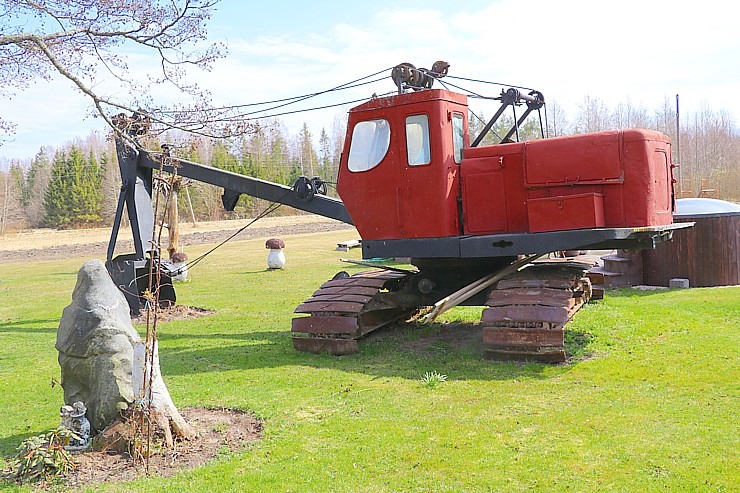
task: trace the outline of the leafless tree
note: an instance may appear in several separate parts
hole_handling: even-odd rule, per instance
[[[547,103],[546,109],[547,131],[549,137],[554,137],[566,135],[569,133],[569,124],[564,109],[555,101]]]
[[[583,101],[579,106],[579,111],[576,117],[575,126],[576,133],[581,133],[594,132],[608,129],[611,127],[610,122],[609,112],[607,107],[603,100],[586,95]]]
[[[738,201],[740,197],[740,136],[730,113],[725,110],[715,112],[704,103],[699,111],[682,119],[681,126],[681,148],[682,188],[690,194],[701,194],[703,188],[718,189],[720,198]]]
[[[23,217],[23,210],[21,204],[21,191],[19,188],[18,183],[14,176],[12,168],[7,172],[0,171],[0,237],[12,229],[18,227],[22,227]]]
[[[49,155],[48,149],[41,148],[32,161],[26,174],[26,185],[28,192],[28,196],[24,208],[29,226],[35,228],[42,225],[44,217],[44,196],[51,177],[52,164]]]
[[[655,111],[655,129],[666,134],[675,142],[676,140],[676,113],[675,102],[666,96],[659,107]]]
[[[643,107],[635,107],[629,98],[626,102],[618,104],[611,114],[611,118],[612,126],[617,129],[642,128],[650,128],[653,126],[648,115],[647,110]]]
[[[187,68],[209,69],[212,62],[223,54],[224,46],[206,42],[206,24],[219,0],[0,0],[0,18],[4,19],[0,39],[0,98],[9,98],[40,79],[48,80],[61,75],[92,101],[95,113],[114,129],[113,116],[122,112],[129,113],[135,110],[145,110],[153,121],[162,124],[161,128],[175,128],[209,134],[215,133],[213,122],[221,121],[220,131],[233,133],[244,129],[238,122],[226,121],[209,106],[209,93],[187,81]],[[170,84],[187,96],[186,102],[168,109],[157,105],[150,98],[150,89],[156,84]],[[131,67],[125,53],[143,53],[157,57],[157,71],[138,78],[133,75],[133,68],[138,72],[144,67]],[[126,101],[102,92],[113,83],[117,94],[128,94]],[[0,117],[0,132],[12,131],[13,125]]]

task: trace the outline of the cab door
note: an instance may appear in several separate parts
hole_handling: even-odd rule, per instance
[[[398,191],[399,216],[401,234],[407,238],[423,238],[455,236],[459,234],[457,198],[459,194],[458,169],[453,150],[453,126],[452,113],[437,107],[427,112],[409,112],[404,119],[405,154]],[[459,112],[455,118],[460,130],[464,127]]]

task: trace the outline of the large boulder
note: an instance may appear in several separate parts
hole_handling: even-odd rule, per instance
[[[98,260],[90,260],[83,265],[78,274],[77,282],[72,295],[72,303],[64,309],[57,333],[56,348],[59,352],[58,360],[61,367],[61,384],[64,390],[64,402],[69,405],[81,400],[87,407],[87,414],[93,434],[103,429],[120,415],[135,398],[132,382],[132,372],[134,357],[134,345],[141,340],[131,323],[128,303],[111,279],[103,263]]]
[[[103,263],[97,259],[85,263],[79,271],[76,285],[72,295],[72,303],[64,309],[57,333],[56,348],[59,352],[59,360],[65,404],[70,405],[81,400],[87,407],[87,417],[91,425],[91,434],[95,435],[111,424],[137,399],[150,406],[150,416],[165,433],[167,446],[173,446],[173,436],[184,439],[196,438],[198,432],[183,419],[172,400],[161,375],[156,342],[150,346],[150,353],[131,323],[128,302],[111,279]],[[151,369],[145,391],[145,369],[148,358]]]

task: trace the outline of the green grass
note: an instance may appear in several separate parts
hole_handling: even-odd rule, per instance
[[[409,324],[382,331],[361,343],[361,354],[342,357],[298,353],[292,349],[289,329],[293,308],[338,270],[357,271],[365,268],[337,262],[340,257],[358,258],[359,252],[333,252],[335,242],[347,239],[347,232],[287,238],[285,271],[266,271],[263,241],[230,242],[192,270],[192,281],[178,287],[179,303],[217,310],[216,315],[159,326],[162,371],[178,406],[224,406],[248,410],[265,419],[264,440],[237,454],[226,454],[208,465],[167,479],[151,477],[124,485],[93,485],[88,491],[186,491],[325,492],[658,491],[733,492],[740,485],[738,450],[740,288],[647,292],[628,290],[607,293],[607,299],[584,308],[570,326],[568,341],[576,357],[567,365],[500,363],[483,360],[478,344],[459,345],[436,342],[422,352],[413,342],[438,333],[447,322],[478,320],[480,309],[458,308],[445,315],[441,323],[428,326]],[[72,260],[0,265],[0,456],[8,458],[23,439],[57,427],[62,391],[50,383],[59,377],[54,336],[62,309],[69,303],[77,271],[85,259]],[[447,376],[445,383],[427,387],[421,378],[432,371]],[[200,245],[187,250],[191,258],[208,248]],[[0,483],[0,489],[14,491],[16,487]]]

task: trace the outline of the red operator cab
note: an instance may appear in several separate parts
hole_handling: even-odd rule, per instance
[[[344,151],[341,160],[337,190],[363,240],[383,240],[464,237],[483,235],[524,234],[604,228],[638,228],[671,225],[674,205],[670,139],[659,132],[644,130],[619,130],[476,147],[469,145],[467,96],[437,88],[373,99],[350,110]]]
[[[341,161],[337,189],[362,238],[366,240],[458,236],[462,231],[459,217],[458,198],[460,194],[460,164],[462,160],[462,150],[467,142],[467,99],[464,95],[442,90],[429,90],[373,99],[353,109],[349,113],[347,137]]]

